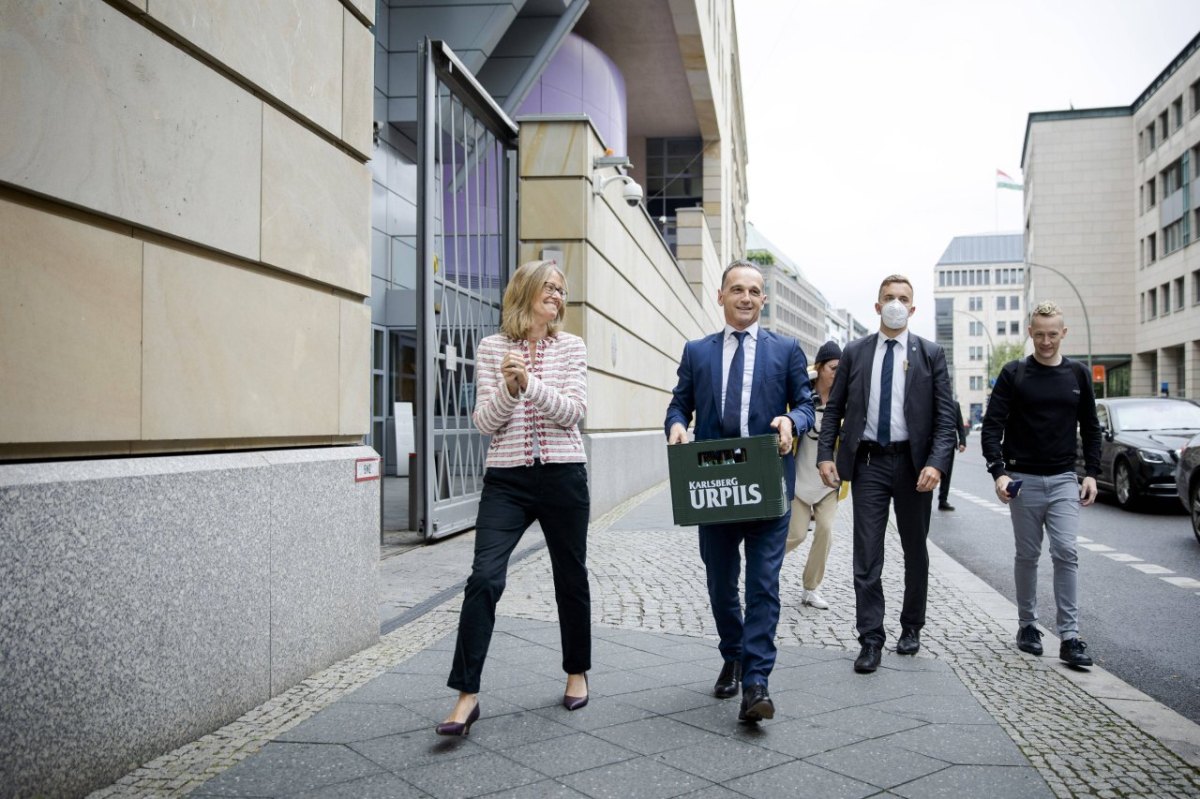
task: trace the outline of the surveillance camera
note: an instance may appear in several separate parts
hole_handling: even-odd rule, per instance
[[[644,194],[642,187],[637,183],[632,180],[628,180],[625,184],[623,190],[623,197],[626,203],[631,207],[635,207],[642,201]]]

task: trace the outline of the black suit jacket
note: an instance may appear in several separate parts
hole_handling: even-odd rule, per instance
[[[934,466],[945,476],[957,443],[953,398],[944,351],[940,346],[910,332],[908,336],[908,369],[905,375],[905,394],[903,406],[914,468],[919,471],[926,466]],[[865,430],[872,366],[879,333],[874,333],[848,344],[843,351],[822,422],[818,450],[818,461],[834,461],[841,479],[852,481],[857,450]],[[833,448],[840,437],[840,444],[835,461]]]

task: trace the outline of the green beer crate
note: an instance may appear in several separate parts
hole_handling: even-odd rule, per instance
[[[713,524],[779,518],[787,511],[787,496],[777,436],[772,434],[740,438],[718,439],[668,446],[668,463],[674,521],[676,525]]]

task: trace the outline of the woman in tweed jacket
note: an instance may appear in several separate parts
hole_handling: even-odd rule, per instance
[[[504,294],[501,333],[483,338],[476,351],[476,405],[473,418],[478,430],[491,436],[476,526],[474,561],[465,591],[456,646],[448,686],[461,692],[451,714],[436,730],[441,735],[465,735],[480,714],[478,696],[482,670],[493,631],[496,605],[504,589],[509,558],[526,529],[535,520],[541,523],[551,560],[567,681],[562,702],[569,711],[583,707],[589,701],[586,674],[591,665],[590,596],[586,563],[586,539],[590,504],[583,446],[578,424],[586,410],[586,348],[581,338],[561,331],[567,296],[565,276],[552,260],[524,263],[515,273]]]

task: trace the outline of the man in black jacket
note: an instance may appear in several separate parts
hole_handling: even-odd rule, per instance
[[[900,274],[883,279],[875,308],[881,317],[880,331],[850,343],[844,349],[825,410],[818,442],[817,466],[824,484],[837,489],[842,479],[852,481],[853,533],[853,573],[856,603],[856,623],[861,649],[853,668],[860,673],[872,673],[878,668],[885,639],[883,586],[884,538],[890,507],[894,508],[904,559],[904,591],[896,653],[915,656],[920,647],[920,631],[924,625],[928,588],[928,535],[933,492],[945,471],[956,440],[953,428],[953,399],[943,347],[909,332],[908,321],[914,312],[912,283]]]
[[[949,501],[949,491],[955,454],[952,450],[945,475],[940,483],[938,509],[942,511],[955,511],[954,507]],[[958,440],[957,452],[961,453],[965,451],[968,431],[963,419],[960,406],[956,397],[953,402]]]
[[[1078,632],[1076,539],[1081,506],[1091,505],[1097,495],[1096,477],[1100,470],[1101,437],[1090,376],[1083,364],[1064,358],[1058,351],[1067,332],[1059,305],[1046,301],[1033,308],[1028,332],[1034,344],[1033,356],[1007,364],[998,376],[983,422],[981,436],[983,453],[1000,502],[1010,505],[1015,544],[1014,573],[1019,614],[1018,649],[1031,654],[1042,655],[1041,633],[1037,628],[1037,565],[1045,533],[1053,564],[1058,636],[1062,639],[1059,658],[1071,666],[1084,667],[1094,664]],[[1086,475],[1081,483],[1074,473],[1077,424],[1083,444]]]

